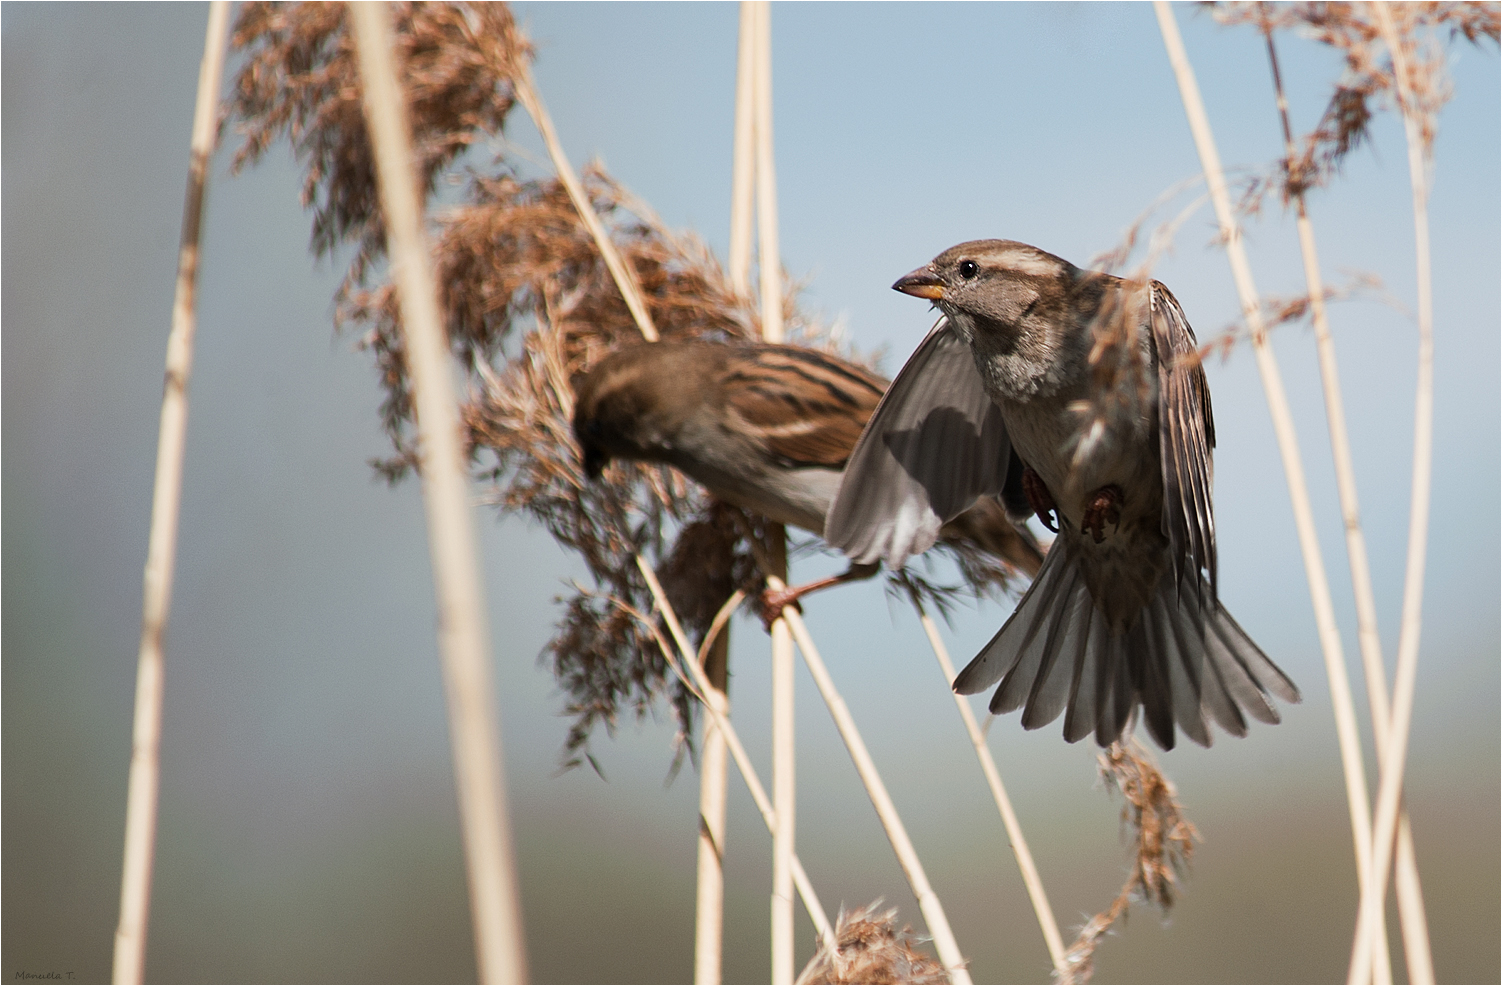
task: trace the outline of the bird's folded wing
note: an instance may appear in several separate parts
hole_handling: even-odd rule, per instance
[[[1214,436],[1213,419],[1207,380],[1197,354],[1194,333],[1177,302],[1165,286],[1155,281],[1152,285],[1152,329],[1159,376],[1160,447],[1164,488],[1163,527],[1170,540],[1179,584],[1202,585],[1198,573],[1204,570],[1213,599],[1217,588],[1213,509],[1211,500]]]
[[[876,375],[821,352],[785,346],[762,346],[736,353],[717,382],[727,410],[738,420],[739,431],[756,439],[769,455],[788,468],[820,467],[835,470],[843,469],[866,421],[881,398],[886,381]]]
[[[839,492],[826,518],[824,539],[860,564],[882,559],[893,569],[935,544],[942,524],[963,512],[981,496],[1001,493],[1006,481],[1011,448],[1000,413],[987,394],[967,343],[956,336],[945,319],[932,330],[898,374],[866,426],[847,465]]]

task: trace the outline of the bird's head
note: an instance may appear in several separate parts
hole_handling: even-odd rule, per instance
[[[612,353],[575,382],[574,435],[581,452],[581,463],[589,479],[598,479],[605,467],[615,458],[654,462],[669,462],[677,427],[683,422],[685,390],[696,378],[689,365],[696,351],[685,343],[661,342],[632,345]]]
[[[1005,240],[979,240],[963,243],[943,252],[929,264],[902,277],[892,286],[894,290],[933,301],[969,337],[980,323],[990,323],[1013,332],[1020,331],[1031,316],[1050,313],[1065,302],[1081,271],[1057,256],[1022,243]]]

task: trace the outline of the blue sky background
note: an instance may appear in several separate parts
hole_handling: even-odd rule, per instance
[[[221,151],[210,192],[167,694],[162,815],[148,975],[157,980],[451,980],[474,976],[417,486],[386,488],[365,464],[385,452],[370,361],[329,324],[339,265],[313,264],[291,156],[282,150],[233,180]],[[107,976],[116,906],[140,598],[161,382],[204,7],[8,5],[0,10],[3,92],[3,971]],[[932,317],[888,285],[955,242],[992,235],[1027,241],[1080,263],[1109,248],[1149,202],[1199,169],[1150,6],[808,4],[773,6],[775,119],[783,263],[806,286],[803,302],[897,369]],[[1354,871],[1327,688],[1279,460],[1254,363],[1245,348],[1210,366],[1218,437],[1216,500],[1224,603],[1305,692],[1280,725],[1163,758],[1204,840],[1170,923],[1144,908],[1098,952],[1100,981],[1308,981],[1343,977],[1355,902]],[[1496,48],[1451,48],[1455,95],[1441,117],[1433,200],[1437,400],[1434,498],[1409,796],[1440,979],[1488,981],[1499,977],[1499,361],[1499,80]],[[537,981],[685,981],[691,976],[695,776],[666,783],[674,727],[667,710],[594,743],[606,776],[557,772],[562,698],[535,659],[558,615],[553,599],[581,568],[523,521],[483,514],[483,540],[533,974]],[[537,45],[536,79],[574,163],[598,156],[673,227],[696,231],[722,256],[727,237],[736,15],[734,4],[523,4],[516,13]],[[1042,980],[1048,963],[1001,828],[916,620],[869,583],[814,598],[808,620],[888,782],[978,979]],[[1410,316],[1372,296],[1332,308],[1386,652],[1396,646],[1407,525],[1415,334]],[[1066,931],[1107,904],[1125,876],[1118,804],[1097,785],[1091,747],[1062,743],[1057,725],[1026,734],[1012,717],[996,722],[990,739]],[[799,678],[799,851],[827,907],[888,899],[915,925],[920,916],[809,678]],[[1327,279],[1372,271],[1400,306],[1415,306],[1412,224],[1401,123],[1384,113],[1337,183],[1310,200]],[[1261,39],[1183,6],[1176,10],[1225,162],[1258,169],[1282,146]],[[1311,332],[1290,325],[1275,344],[1294,410],[1359,706],[1365,702]],[[770,843],[739,780],[731,782],[726,981],[766,977]],[[1200,209],[1157,268],[1204,340],[1233,323],[1238,305],[1208,208]],[[751,753],[768,772],[766,642],[756,623],[735,625],[732,700]],[[1273,205],[1247,234],[1263,294],[1293,295],[1304,285],[1292,222]],[[1332,53],[1289,38],[1280,48],[1296,128],[1313,126],[1340,66]],[[957,661],[966,660],[1006,618],[1002,606],[959,609],[946,636]],[[546,160],[528,120],[515,114],[505,151]],[[812,928],[800,917],[800,962],[811,952]],[[839,565],[812,557],[808,575]]]

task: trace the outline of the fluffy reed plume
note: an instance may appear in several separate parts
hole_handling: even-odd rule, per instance
[[[943,984],[951,982],[943,966],[930,955],[914,948],[915,938],[909,925],[898,930],[895,923],[897,912],[895,908],[878,913],[882,901],[878,900],[851,913],[842,909],[838,918],[834,945],[821,941],[816,952],[795,981],[800,984]]]
[[[384,255],[384,235],[375,187],[374,166],[364,124],[354,44],[346,29],[342,4],[280,4],[257,2],[242,5],[230,44],[245,56],[226,110],[245,139],[232,164],[236,170],[259,159],[276,140],[286,135],[305,170],[302,200],[314,213],[311,250],[320,258],[347,242],[357,244],[345,289],[363,283],[371,264]],[[396,4],[398,54],[404,65],[415,154],[424,192],[431,196],[446,171],[474,143],[499,136],[514,99],[512,80],[532,51],[504,4]]]
[[[502,156],[479,162],[479,148],[499,149],[515,95],[514,79],[533,51],[503,4],[398,4],[396,25],[426,200],[453,202],[430,217],[435,267],[452,349],[470,384],[464,412],[475,476],[501,513],[525,513],[585,562],[590,585],[574,587],[545,655],[568,696],[567,766],[588,758],[588,739],[598,724],[612,730],[623,708],[643,716],[660,696],[676,704],[684,736],[692,736],[691,705],[655,646],[626,610],[651,611],[651,600],[632,559],[642,551],[662,570],[667,591],[693,633],[702,633],[733,588],[755,588],[747,538],[761,538],[761,520],[708,500],[698,488],[670,469],[614,462],[601,482],[585,482],[571,432],[572,381],[618,346],[640,342],[639,332],[590,234],[557,180],[525,178]],[[394,291],[386,279],[384,241],[353,53],[339,5],[249,3],[242,8],[232,42],[244,59],[224,116],[243,137],[234,167],[253,164],[284,136],[304,169],[302,202],[313,213],[311,251],[320,258],[347,244],[355,250],[336,298],[336,325],[361,329],[361,345],[373,354],[384,392],[380,415],[395,454],[371,465],[391,483],[404,478],[419,461]],[[616,247],[635,275],[662,338],[752,339],[761,319],[751,300],[737,294],[708,248],[692,237],[671,232],[596,165],[582,174],[586,192]],[[1003,588],[1007,574],[979,554],[957,556],[965,586],[979,593]],[[826,331],[803,314],[789,294],[783,313],[790,341],[832,350]],[[901,581],[942,606],[959,590],[907,571]]]
[[[1297,154],[1280,160],[1277,172],[1251,181],[1242,199],[1242,210],[1254,213],[1269,192],[1277,190],[1284,205],[1306,190],[1326,184],[1339,170],[1346,156],[1369,140],[1369,124],[1378,107],[1396,107],[1396,84],[1390,55],[1385,56],[1379,27],[1367,4],[1310,2],[1279,5],[1249,2],[1211,4],[1217,22],[1229,25],[1248,24],[1263,32],[1287,30],[1335,49],[1344,59],[1343,71],[1316,128],[1299,140]],[[1496,44],[1502,31],[1502,15],[1496,2],[1431,2],[1404,4],[1413,33],[1422,30],[1448,34],[1450,41],[1461,37],[1478,46],[1487,37]],[[1423,117],[1425,143],[1432,143],[1438,111],[1451,95],[1443,70],[1444,52],[1437,44],[1422,53],[1414,75],[1430,81],[1414,93]]]
[[[1076,983],[1088,982],[1093,973],[1093,958],[1096,948],[1118,919],[1124,919],[1133,900],[1156,904],[1166,912],[1174,903],[1179,874],[1191,864],[1197,830],[1185,817],[1174,786],[1161,771],[1149,751],[1132,737],[1124,743],[1117,742],[1098,756],[1100,773],[1106,784],[1123,794],[1122,824],[1133,831],[1132,867],[1127,880],[1110,906],[1087,922],[1066,952],[1066,964],[1059,982]]]

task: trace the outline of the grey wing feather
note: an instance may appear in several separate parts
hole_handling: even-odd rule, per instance
[[[929,333],[894,380],[864,429],[846,467],[839,491],[826,517],[824,539],[861,564],[883,559],[893,569],[935,544],[942,525],[967,509],[981,496],[1000,494],[1006,483],[1011,448],[1000,413],[987,394],[968,344],[954,334],[944,319]]]
[[[1164,490],[1163,531],[1170,539],[1178,582],[1200,587],[1199,571],[1206,573],[1212,600],[1217,596],[1217,567],[1211,494],[1213,470],[1212,455],[1215,440],[1209,392],[1202,365],[1197,358],[1195,337],[1179,305],[1165,286],[1155,281],[1152,285],[1152,332],[1159,379],[1159,431]]]

